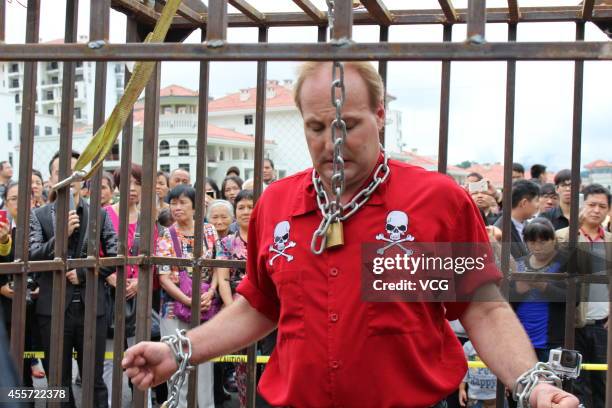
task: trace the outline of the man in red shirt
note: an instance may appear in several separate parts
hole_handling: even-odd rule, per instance
[[[211,321],[187,333],[193,347],[191,362],[195,364],[240,349],[278,327],[278,343],[259,385],[259,392],[272,406],[313,407],[433,407],[459,386],[467,367],[463,351],[446,320],[459,318],[483,360],[508,387],[538,361],[529,341],[511,308],[502,300],[496,285],[501,276],[498,270],[490,266],[476,273],[465,272],[455,280],[456,292],[496,301],[462,302],[364,302],[361,297],[362,243],[372,242],[398,251],[411,242],[488,242],[482,218],[468,194],[447,176],[387,159],[380,148],[378,136],[385,122],[384,91],[380,77],[369,63],[345,63],[346,100],[341,112],[348,132],[342,151],[345,182],[341,202],[344,206],[357,196],[359,209],[343,221],[343,245],[324,249],[320,256],[312,253],[319,248],[319,241],[311,242],[323,216],[316,200],[332,195],[334,144],[330,135],[336,112],[328,97],[332,80],[331,63],[305,63],[296,84],[296,104],[303,115],[306,140],[314,167],[268,186],[252,214],[248,240],[247,275],[238,288],[241,297]],[[123,364],[134,384],[143,389],[167,380],[177,369],[176,357],[166,344],[145,342],[128,349]],[[578,403],[574,396],[546,383],[538,383],[531,394],[531,407],[576,407]],[[364,201],[363,188],[372,192]]]

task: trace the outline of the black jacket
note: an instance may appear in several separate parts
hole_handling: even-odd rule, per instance
[[[553,225],[555,230],[558,230],[569,227],[569,221],[563,214],[562,209],[558,206],[551,209],[539,215],[540,216],[549,219]]]
[[[513,222],[511,220],[511,243],[510,250],[512,257],[516,260],[525,256],[528,255],[529,252]],[[503,217],[501,217],[495,222],[495,226],[502,229]]]
[[[56,201],[34,210],[30,220],[30,260],[54,260],[55,236],[55,225]],[[81,199],[76,209],[80,219],[80,226],[68,239],[68,248],[67,257],[74,259],[87,257],[87,242],[89,206]],[[37,278],[40,289],[36,310],[37,314],[50,316],[52,306],[53,272],[41,272]],[[117,256],[117,238],[112,224],[105,211],[101,211],[100,245],[104,256]],[[77,273],[80,284],[75,286],[67,282],[66,291],[66,308],[79,291],[81,302],[85,301],[86,268],[78,268]],[[97,295],[97,316],[105,314],[105,302],[104,279],[115,271],[113,267],[100,268],[98,277],[99,281]]]
[[[2,307],[4,320],[7,325],[11,322],[12,300],[4,296],[0,295],[0,304]],[[15,237],[16,229],[12,227],[11,234],[11,241],[12,241],[10,253],[5,256],[0,256],[0,263],[9,263],[14,261]],[[0,287],[3,286],[13,280],[12,275],[8,274],[0,275]]]

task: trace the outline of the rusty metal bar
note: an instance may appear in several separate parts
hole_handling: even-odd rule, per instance
[[[486,0],[468,0],[467,34],[467,38],[466,41],[473,44],[481,44],[485,42],[486,7]]]
[[[509,21],[512,23],[518,23],[521,17],[521,13],[519,9],[518,0],[508,0],[508,6],[510,17]]]
[[[589,20],[593,17],[594,1],[596,0],[583,0],[581,14],[581,19],[587,21],[585,20]]]
[[[317,42],[320,43],[326,43],[327,41],[327,33],[328,31],[327,26],[323,25],[319,25],[317,31]]]
[[[82,364],[82,406],[86,408],[94,406],[94,391],[96,358],[97,302],[98,282],[99,268],[97,264],[94,268],[87,268],[86,272],[83,349]],[[101,223],[100,190],[101,168],[91,178],[90,191],[90,198],[92,205],[89,206],[89,217],[87,227],[88,232],[87,241],[87,256],[99,258]],[[110,0],[96,0],[91,2],[90,17],[90,41],[103,41],[108,42],[109,36],[110,10],[111,4]],[[105,118],[106,87],[107,79],[107,63],[98,61],[95,68],[95,84],[93,125],[92,132],[96,131],[104,124]]]
[[[60,125],[61,139],[60,137],[59,179],[69,176],[71,169],[71,158],[73,127],[75,62],[63,62],[62,92],[62,107]],[[56,220],[68,220],[69,200],[74,199],[69,195],[70,189],[64,189],[57,192],[57,197],[54,256],[65,261],[67,254],[67,225],[66,221],[58,222]],[[53,295],[51,315],[51,333],[64,333],[66,280],[65,275],[66,269],[63,267],[53,272]],[[63,336],[51,336],[49,363],[50,372],[46,374],[50,384],[57,386],[61,385],[62,379],[62,372]],[[64,42],[73,43],[77,42],[78,22],[78,0],[71,0],[66,2],[66,24]]]
[[[446,19],[446,23],[451,24],[452,24],[458,21],[458,16],[457,12],[454,7],[451,0],[438,0],[440,4],[442,10]]]
[[[194,7],[198,7],[200,10],[203,8],[198,6],[198,2],[201,6],[205,6],[201,2],[193,0],[182,0],[177,11],[177,14],[194,23],[198,26],[205,24],[206,20],[203,14],[207,12],[197,11]]]
[[[330,44],[311,43],[293,44],[225,44],[222,50],[205,45],[188,43],[178,44],[161,43],[149,44],[109,44],[97,50],[93,50],[81,44],[35,45],[0,44],[0,61],[69,61],[74,60],[119,61],[160,60],[169,61],[251,61],[255,60],[282,61],[330,60],[335,59],[347,61],[363,60],[368,61],[388,60],[419,61],[437,61],[448,59],[454,61],[504,61],[509,59],[524,60],[612,60],[612,46],[607,42],[585,42],[578,44],[570,42],[498,43],[486,43],[475,47],[471,44],[457,43],[348,43],[341,46]]]
[[[200,0],[182,0],[182,3],[197,13],[203,14],[208,13],[208,7]]]
[[[443,60],[441,70],[441,83],[440,106],[439,132],[438,153],[438,172],[445,174],[447,173],[448,161],[448,144],[449,128],[450,94],[451,64],[451,60]],[[448,24],[443,27],[443,42],[452,42],[452,25]]]
[[[580,174],[581,158],[582,126],[583,94],[584,61],[580,60],[575,60],[574,77],[573,112],[572,146],[571,169],[571,196],[569,228],[570,244],[570,249],[575,248],[578,237],[579,222],[578,218],[579,210],[579,203],[578,203],[581,178]],[[565,336],[565,347],[569,348],[573,348],[575,340],[575,315],[576,309],[575,302],[569,303],[566,307]],[[585,23],[581,22],[576,24],[576,42],[584,41]],[[569,279],[569,283],[575,283],[570,287],[568,287],[568,295],[573,295],[574,300],[576,295],[575,281]],[[569,289],[573,289],[571,294]]]
[[[153,8],[147,6],[138,0],[111,0],[112,7],[116,10],[131,16],[141,23],[148,24],[155,24],[161,14]],[[190,27],[194,28],[199,27],[203,23],[194,23],[181,16],[175,16],[173,19],[173,27]],[[202,22],[205,23],[205,18]]]
[[[504,279],[501,288],[501,293],[508,300],[509,288],[510,262],[511,230],[511,201],[512,193],[512,170],[514,147],[515,111],[516,77],[516,60],[507,60],[505,112],[504,160],[503,179],[503,194],[502,203],[504,203],[502,210],[502,235],[501,268]],[[498,379],[496,391],[496,405],[500,406],[504,406],[505,396],[505,389],[503,384]],[[508,24],[508,42],[516,42],[517,36],[517,24]]]
[[[5,41],[6,21],[6,2],[4,1],[0,1],[0,43],[1,43]]]
[[[143,174],[155,175],[157,170],[158,144],[159,109],[161,64],[158,63],[145,92],[145,105],[143,137],[143,161]],[[139,269],[137,301],[137,309],[136,342],[150,340],[151,318],[151,299],[153,276],[154,270],[150,264],[145,264]],[[141,240],[140,253],[146,257],[150,257],[155,251],[155,231],[154,218],[155,210],[153,206],[155,195],[155,176],[143,179],[141,203]],[[147,406],[144,392],[134,390],[134,406],[143,408]]]
[[[266,109],[267,69],[267,61],[258,61],[257,68],[256,102],[255,123],[255,141],[254,164],[254,200],[257,201],[261,195],[263,190],[263,166],[265,150],[265,131]],[[247,408],[256,408],[257,368],[256,358],[257,356],[257,342],[248,346],[247,351],[248,360],[246,364],[247,368]],[[268,29],[260,26],[258,34],[258,41],[260,44],[268,42]]]
[[[227,8],[227,0],[210,0],[209,5],[208,23],[207,27],[206,44],[214,47],[219,46],[226,42],[227,38],[228,17]]]
[[[125,327],[126,267],[124,263],[116,268],[116,281],[114,311],[113,366],[112,379],[111,406],[118,407],[122,405],[123,371],[120,363],[121,359],[114,356],[121,356],[124,349]],[[132,159],[133,113],[131,113],[123,129],[121,143],[121,150],[120,197],[129,197],[130,187]],[[129,219],[129,200],[123,198],[119,203],[119,210],[118,255],[124,257],[129,254],[128,241]],[[133,18],[128,17],[126,27],[126,42],[137,42],[141,40],[138,33],[138,26]],[[128,84],[131,74],[126,68],[124,74],[124,87]]]
[[[20,182],[18,192],[18,198],[19,216],[17,220],[17,228],[15,240],[15,259],[25,262],[26,269],[29,258],[29,230],[31,183],[31,172],[33,160],[34,133],[36,98],[37,62],[26,62],[24,66],[23,87],[23,100],[21,120],[19,173]],[[26,321],[26,281],[27,275],[23,273],[15,277],[14,281],[15,285],[12,303],[12,322],[10,347],[12,355],[16,362],[21,362],[24,348],[25,330],[25,324],[18,324]],[[40,0],[28,0],[26,23],[26,43],[32,43],[38,42],[40,22]],[[15,364],[20,378],[22,378],[23,364]]]
[[[254,21],[256,24],[261,25],[265,23],[265,15],[259,11],[245,0],[228,0],[229,4],[230,4],[241,12],[250,19]]]
[[[352,39],[353,13],[353,5],[352,0],[335,0],[335,8],[334,25],[331,36],[332,42],[338,42],[343,43]]]
[[[393,15],[387,8],[382,0],[360,0],[361,4],[367,9],[369,13],[372,17],[379,25],[383,26],[387,26],[393,24]]]
[[[554,7],[520,7],[521,14],[519,22],[574,22],[581,21],[581,6],[556,6]],[[444,12],[439,9],[433,9],[411,10],[402,9],[389,11],[393,16],[393,25],[420,24],[433,24],[448,23]],[[310,12],[266,13],[266,26],[292,26],[319,25],[325,23],[326,17],[318,21],[313,18],[317,10],[315,6]],[[154,23],[159,17],[159,13],[136,0],[112,0],[113,7],[119,11],[133,13],[139,21],[149,24]],[[512,20],[511,11],[507,8],[488,8],[487,13],[487,23],[506,23]],[[230,27],[246,27],[255,25],[251,19],[241,14],[233,14],[228,17]],[[354,25],[374,25],[378,24],[367,11],[354,11]],[[594,15],[593,20],[609,20],[612,15],[612,5],[602,5],[594,6]],[[197,28],[199,27],[181,16],[173,18],[173,28]],[[456,23],[467,23],[467,9],[455,9],[457,17]],[[308,0],[292,0],[303,9],[298,2],[308,4]]]
[[[292,1],[305,12],[309,17],[313,21],[318,25],[327,23],[326,13],[319,9],[309,0],[294,0]]]
[[[383,101],[385,109],[386,111],[387,107],[387,83],[388,61],[384,60],[380,60],[378,64],[378,71],[381,78],[383,82],[384,88],[384,92]],[[389,26],[385,25],[381,25],[379,28],[379,43],[384,43],[388,42],[389,36]],[[386,126],[383,126],[379,133],[379,141],[384,147],[386,143],[385,138]]]

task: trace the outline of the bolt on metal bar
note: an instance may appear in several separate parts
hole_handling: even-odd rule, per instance
[[[229,4],[230,4],[241,12],[250,19],[254,21],[256,24],[261,25],[265,24],[266,19],[264,14],[259,11],[245,0],[228,0]]]
[[[473,44],[481,44],[485,42],[486,5],[486,0],[468,0],[467,32],[467,42]]]
[[[256,110],[255,115],[255,145],[254,168],[254,198],[257,202],[263,191],[263,165],[265,150],[265,131],[266,109],[267,69],[267,61],[258,61],[257,66]],[[257,341],[247,347],[247,408],[256,408],[257,368]],[[258,40],[260,44],[268,41],[268,27],[259,27]]]
[[[378,71],[381,78],[383,82],[384,87],[383,88],[384,92],[383,99],[383,103],[386,110],[387,108],[387,85],[388,61],[384,60],[380,60],[378,63]],[[379,25],[379,43],[384,43],[388,42],[389,36],[389,26],[385,25]],[[383,147],[386,145],[385,140],[385,136],[386,128],[387,127],[383,126],[379,133],[379,140]]]
[[[438,150],[438,172],[445,174],[447,173],[448,161],[448,147],[449,125],[450,99],[451,60],[443,60],[441,70],[441,82],[440,105],[439,135]],[[448,24],[443,26],[443,42],[452,42],[452,25]]]
[[[361,4],[367,9],[369,13],[372,17],[379,25],[383,26],[387,26],[393,24],[393,15],[387,8],[382,0],[360,0]]]
[[[207,31],[206,41],[205,44],[210,47],[218,47],[223,46],[227,39],[228,16],[227,9],[227,0],[209,0],[209,9]]]
[[[457,12],[454,7],[451,0],[438,0],[442,10],[446,19],[446,23],[448,24],[452,24],[457,22],[458,20],[458,16]]]
[[[157,63],[150,81],[145,90],[145,105],[143,137],[143,161],[143,174],[155,175],[157,170],[158,146],[159,110],[161,63]],[[139,269],[136,318],[136,342],[150,340],[151,324],[151,298],[154,268],[148,262]],[[155,195],[155,177],[143,178],[141,206],[141,230],[140,253],[147,258],[155,253],[154,236],[154,228],[155,210],[153,206]],[[141,391],[134,390],[134,405],[139,408],[145,408],[147,404],[145,394]]]
[[[21,120],[19,173],[20,183],[18,191],[18,200],[19,216],[17,220],[17,228],[15,240],[15,259],[25,262],[23,271],[15,276],[14,296],[12,302],[12,314],[11,321],[17,323],[12,326],[11,335],[11,352],[16,361],[20,361],[23,354],[25,334],[25,326],[16,322],[26,322],[26,295],[27,263],[29,259],[29,232],[31,181],[31,170],[33,166],[33,155],[35,112],[36,100],[37,62],[26,62],[24,66],[23,87],[23,102]],[[31,43],[38,42],[40,22],[40,0],[28,0],[26,42]],[[18,376],[22,379],[23,364],[17,364]]]
[[[310,18],[318,25],[326,23],[326,16],[324,12],[316,7],[310,0],[293,0],[294,3],[303,10],[306,15]]]
[[[331,36],[332,40],[332,43],[344,44],[352,40],[353,11],[353,5],[352,0],[335,0],[334,3],[335,10],[334,25]]]
[[[60,128],[61,136],[60,140],[59,173],[60,178],[69,176],[71,172],[71,159],[73,127],[75,62],[63,62],[62,92],[62,104]],[[57,202],[56,210],[55,243],[54,254],[57,259],[67,260],[67,224],[69,201],[73,199],[70,195],[70,189],[56,190]],[[64,268],[53,271],[53,294],[51,316],[51,333],[64,333],[64,329],[66,281]],[[62,361],[63,346],[61,336],[51,336],[51,342],[49,364],[50,371],[47,375],[51,385],[61,386],[63,359]],[[66,4],[66,24],[64,42],[69,43],[77,42],[78,22],[78,0],[68,0]]]

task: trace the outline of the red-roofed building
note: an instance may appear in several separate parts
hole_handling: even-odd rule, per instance
[[[159,169],[168,172],[180,166],[195,174],[197,164],[196,147],[198,132],[198,93],[187,88],[176,85],[171,85],[160,90],[159,144],[158,149],[158,163]],[[241,175],[244,179],[252,177],[254,162],[254,150],[255,144],[254,137],[236,130],[213,124],[209,124],[207,130],[207,175],[219,182],[223,179],[228,168],[236,165],[241,171]],[[133,147],[135,155],[134,161],[142,161],[142,152],[144,113],[142,103],[137,103],[134,112],[134,123],[135,135]],[[272,141],[266,140],[265,154],[270,155],[275,146]]]
[[[586,171],[582,172],[582,178],[583,184],[597,183],[602,185],[608,188],[608,189],[612,189],[612,161],[608,161],[600,159],[589,163],[584,165]]]
[[[438,171],[438,161],[436,157],[430,157],[417,154],[417,150],[412,148],[412,151],[394,152],[390,152],[390,157],[396,160],[402,161],[413,165],[418,166],[430,171]],[[464,184],[468,172],[461,168],[456,166],[447,166],[447,174],[453,178],[459,184]]]

